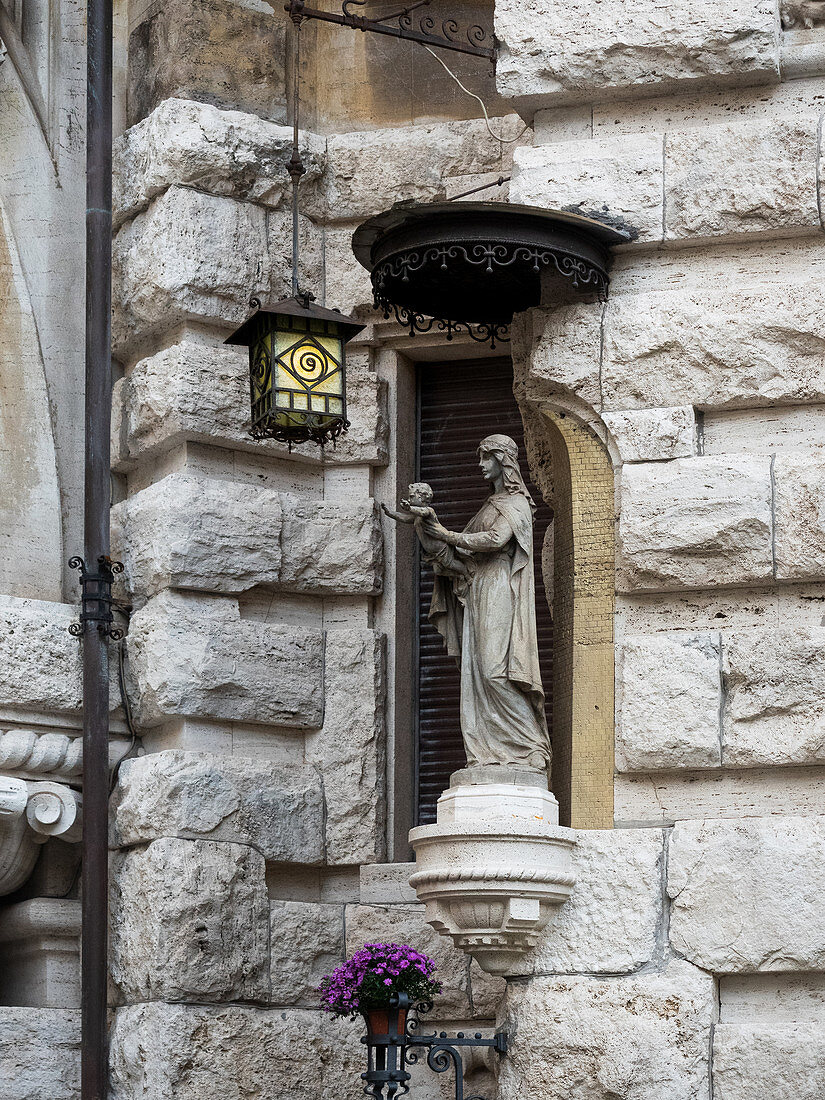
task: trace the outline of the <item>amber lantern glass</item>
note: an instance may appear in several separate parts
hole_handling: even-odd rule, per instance
[[[304,298],[292,298],[265,308],[253,299],[255,312],[226,342],[249,347],[251,414],[250,432],[256,438],[272,438],[291,444],[313,441],[319,444],[335,439],[349,427],[346,412],[345,344],[364,327],[351,318],[317,305]]]

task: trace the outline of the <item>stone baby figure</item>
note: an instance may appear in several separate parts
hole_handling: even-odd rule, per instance
[[[409,484],[407,498],[402,499],[400,503],[404,511],[395,512],[382,503],[381,508],[387,516],[401,523],[413,524],[426,559],[437,573],[444,575],[468,578],[469,572],[466,565],[454,549],[428,534],[425,525],[429,521],[437,520],[436,514],[431,506],[433,491],[430,485],[422,482]]]

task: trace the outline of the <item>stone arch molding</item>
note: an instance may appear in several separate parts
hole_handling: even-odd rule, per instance
[[[6,213],[0,203],[0,594],[56,601],[61,600],[61,568],[63,556],[60,498],[54,438],[44,368],[33,310]]]
[[[612,828],[614,815],[613,786],[615,752],[614,649],[615,592],[615,472],[622,465],[614,439],[593,409],[573,395],[535,395],[517,377],[516,394],[523,416],[529,464],[535,480],[555,512],[541,551],[546,590],[552,593],[554,637],[552,789],[559,801],[561,823],[577,828]]]

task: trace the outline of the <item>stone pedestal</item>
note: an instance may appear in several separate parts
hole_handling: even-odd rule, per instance
[[[439,798],[436,824],[413,829],[409,837],[416,854],[416,870],[409,880],[420,901],[426,905],[426,920],[476,960],[490,974],[507,975],[522,955],[535,945],[554,908],[566,901],[576,881],[571,859],[575,833],[558,825],[558,805],[542,772],[506,767],[467,768],[452,775],[450,788]]]

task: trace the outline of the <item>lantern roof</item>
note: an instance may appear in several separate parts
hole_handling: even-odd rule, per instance
[[[307,296],[300,295],[272,303],[255,298],[250,300],[254,310],[250,315],[233,334],[224,341],[228,344],[249,346],[258,334],[258,318],[267,314],[294,317],[308,321],[313,320],[336,324],[340,327],[343,341],[347,342],[364,329],[365,324],[335,309],[331,309],[318,305]]]

